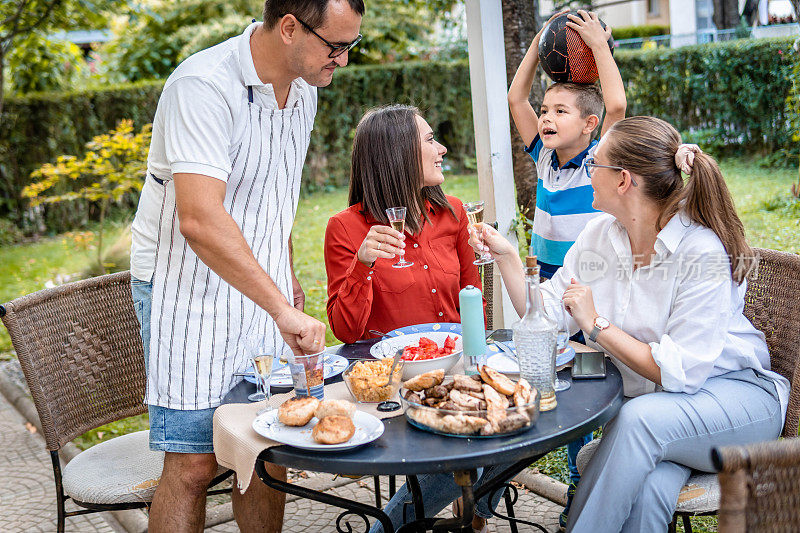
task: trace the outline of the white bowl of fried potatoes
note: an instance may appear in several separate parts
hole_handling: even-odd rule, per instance
[[[404,382],[400,394],[406,417],[410,424],[422,429],[447,436],[468,437],[493,437],[511,435],[527,431],[539,417],[540,393],[523,378],[515,381],[485,365],[479,365],[479,374],[473,376],[459,375],[445,376],[444,370],[437,370],[416,376]]]

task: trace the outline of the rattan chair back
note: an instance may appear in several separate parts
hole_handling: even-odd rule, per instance
[[[21,297],[5,305],[5,314],[2,319],[9,332],[40,418],[47,448],[53,451],[87,431],[107,423],[144,412],[145,371],[142,344],[130,290],[130,272],[121,272],[67,284]]]
[[[800,438],[796,438],[760,443],[747,446],[732,446],[714,450],[713,458],[720,473],[721,498],[718,531],[722,533],[767,532],[794,532],[800,530]]]
[[[755,248],[754,252],[760,256],[759,266],[748,275],[748,286],[745,298],[744,314],[756,328],[764,333],[769,350],[772,370],[787,378],[791,384],[789,403],[783,433],[783,437],[797,437],[800,417],[800,255],[766,249]]]

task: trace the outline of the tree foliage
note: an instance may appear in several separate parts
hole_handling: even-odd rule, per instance
[[[42,31],[56,29],[63,30],[101,26],[105,25],[105,9],[112,9],[121,4],[123,0],[2,0],[0,4],[0,113],[2,113],[4,80],[3,75],[6,57],[16,45],[17,41],[28,36],[36,30]]]
[[[20,38],[8,55],[8,63],[12,76],[10,85],[13,92],[22,93],[48,91],[64,89],[70,86],[86,67],[80,48],[74,44],[67,41],[49,39],[44,32],[35,30]]]
[[[263,2],[249,0],[181,0],[134,7],[129,10],[126,23],[115,30],[116,37],[103,51],[109,66],[110,77],[114,81],[131,81],[166,78],[183,59],[196,52],[239,34],[254,18],[260,21]],[[350,54],[351,64],[373,64],[427,57],[433,25],[443,11],[451,8],[458,0],[371,0],[366,3],[366,11],[362,25],[363,40]]]

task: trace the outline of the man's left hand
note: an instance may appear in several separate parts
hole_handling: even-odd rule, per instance
[[[300,311],[304,311],[305,298],[305,294],[301,285],[299,281],[293,273],[292,275],[293,301],[293,306]]]

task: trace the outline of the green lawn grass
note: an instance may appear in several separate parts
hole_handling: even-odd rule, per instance
[[[723,171],[752,245],[800,253],[800,225],[797,217],[779,209],[770,211],[764,208],[764,203],[786,194],[797,173],[795,169],[764,169],[747,160],[733,159],[722,162]],[[80,272],[91,259],[94,250],[91,245],[83,245],[83,235],[76,233],[45,239],[35,243],[0,248],[0,303],[43,288],[46,282],[59,276]],[[323,256],[324,231],[329,217],[347,206],[347,191],[343,189],[305,194],[300,200],[293,232],[295,271],[306,292],[306,312],[327,323],[325,308],[326,284]],[[147,417],[142,416],[110,424],[89,432],[75,441],[83,449],[114,436],[147,427]],[[477,175],[448,175],[444,187],[446,192],[467,201],[478,198]],[[541,471],[563,481],[567,479],[565,452],[561,449],[549,454],[535,465]],[[716,519],[694,519],[697,531],[716,531]],[[4,328],[0,328],[0,354],[11,351],[10,341]],[[123,231],[119,224],[109,224],[108,243]],[[327,340],[329,344],[339,343],[328,330]]]

